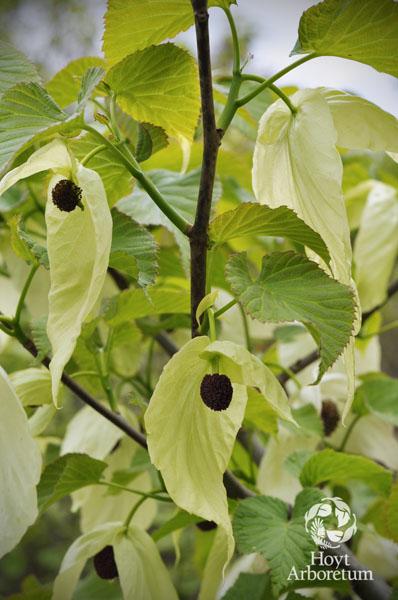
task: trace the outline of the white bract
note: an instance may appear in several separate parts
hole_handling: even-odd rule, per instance
[[[28,419],[20,402],[5,371],[0,366],[0,485],[1,489],[0,502],[0,557],[7,553],[17,545],[29,526],[33,524],[38,516],[36,486],[40,478],[42,460],[39,449],[29,430]]]
[[[167,364],[158,382],[145,415],[149,451],[152,462],[161,472],[170,495],[178,506],[207,520],[216,522],[225,532],[227,537],[226,563],[231,558],[234,546],[226,493],[223,483],[223,475],[228,466],[237,433],[243,420],[247,399],[246,386],[257,386],[265,394],[268,401],[283,418],[292,420],[285,392],[271,372],[263,363],[242,347],[230,342],[210,342],[209,338],[202,336],[189,341]],[[213,411],[206,406],[200,396],[200,385],[204,375],[211,372],[211,362],[217,356],[219,363],[219,372],[228,375],[233,385],[233,396],[229,407],[223,411]]]
[[[64,142],[57,139],[32,154],[26,162],[9,172],[0,183],[0,195],[20,180],[42,171],[51,170],[56,173],[50,182],[46,209],[47,245],[50,267],[51,285],[49,295],[49,310],[47,330],[53,353],[50,369],[52,377],[52,393],[54,402],[57,406],[62,371],[72,354],[83,323],[91,318],[103,287],[108,265],[112,234],[112,221],[102,181],[97,173],[78,164],[71,156]],[[52,201],[52,189],[60,180],[67,178],[73,178],[82,191],[82,203],[84,210],[77,208],[70,212],[60,211]]]

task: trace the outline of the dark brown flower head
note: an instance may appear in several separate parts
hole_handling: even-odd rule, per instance
[[[61,179],[55,186],[52,191],[52,198],[53,202],[61,211],[70,212],[74,210],[76,206],[81,204],[82,189],[72,181],[67,179]]]
[[[227,409],[230,404],[232,398],[233,390],[230,379],[226,375],[218,374],[206,374],[201,383],[200,390],[200,394],[203,401],[209,408],[215,411],[221,411]]]
[[[214,529],[217,528],[217,524],[216,523],[212,521],[208,521],[204,520],[205,521],[201,521],[196,524],[196,527],[202,531],[206,532]]]
[[[324,400],[322,403],[321,416],[323,423],[324,432],[325,436],[331,435],[335,430],[340,420],[340,416],[336,405],[333,401],[329,400]]]
[[[93,561],[96,572],[100,578],[105,579],[113,579],[118,577],[118,573],[117,566],[115,562],[113,547],[108,545],[95,555]]]

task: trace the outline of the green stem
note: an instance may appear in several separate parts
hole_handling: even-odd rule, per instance
[[[216,334],[215,317],[214,311],[211,309],[207,310],[209,325],[209,330],[210,338],[211,342],[215,342],[217,338]]]
[[[114,483],[114,482],[103,481],[99,481],[96,485],[102,485],[116,489],[118,489],[121,491],[125,491],[141,496],[145,499],[150,498],[160,501],[167,502],[172,502],[171,498],[167,498],[157,495],[164,492],[161,490],[154,490],[150,492],[145,492]]]
[[[97,154],[107,148],[104,144],[101,144],[87,153],[81,161],[80,160],[81,165],[85,166],[89,160],[95,156]]]
[[[227,101],[219,120],[218,127],[222,132],[225,132],[233,118],[236,111],[236,103],[241,85],[242,79],[241,73],[239,40],[234,20],[231,11],[227,8],[223,9],[227,17],[230,27],[233,45],[233,75],[228,95]]]
[[[156,339],[152,338],[149,345],[148,355],[146,368],[145,379],[146,379],[145,383],[148,390],[152,390],[151,379],[154,350],[155,340]]]
[[[269,84],[268,87],[277,95],[282,99],[289,108],[293,115],[297,113],[297,108],[293,104],[288,96],[279,88],[273,84]],[[252,74],[246,74],[241,76],[243,80],[252,81],[256,81],[260,83],[264,83],[266,81],[263,77]]]
[[[21,315],[25,300],[31,284],[34,276],[40,265],[36,264],[32,266],[28,276],[23,287],[17,306],[14,319],[13,320],[15,329],[20,329],[20,321]]]
[[[90,376],[100,377],[99,373],[97,371],[93,371],[88,370],[84,371],[78,371],[71,374],[70,377],[73,379],[81,377],[85,377]]]
[[[226,312],[235,305],[237,304],[237,300],[235,298],[215,312],[214,315],[216,319]]]
[[[128,528],[132,519],[139,508],[147,499],[147,497],[143,497],[135,504],[125,520],[124,525],[126,529]]]
[[[83,128],[101,141],[101,143],[111,149],[113,153],[124,165],[134,178],[138,180],[142,186],[158,207],[181,232],[187,236],[191,228],[191,224],[187,221],[168,204],[152,181],[145,175],[132,155],[128,157],[116,146],[98,131],[89,125],[85,124]]]
[[[249,351],[253,350],[252,349],[252,344],[250,336],[248,321],[247,316],[243,308],[239,302],[238,304],[239,310],[240,310],[243,323],[246,346]]]
[[[104,354],[101,349],[98,353],[94,354],[94,357],[102,387],[106,395],[111,409],[115,412],[117,412],[117,403],[113,391],[112,387],[109,381],[109,375],[106,368],[104,364]]]
[[[239,99],[236,103],[238,107],[242,106],[246,104],[264,90],[272,84],[277,80],[292,70],[310,60],[317,57],[317,53],[312,53],[301,58],[285,68],[278,72],[270,78],[263,81],[256,89]]]
[[[355,417],[350,424],[347,429],[343,439],[338,449],[337,450],[341,452],[343,452],[346,446],[350,436],[355,426],[361,417],[363,415],[356,415]]]

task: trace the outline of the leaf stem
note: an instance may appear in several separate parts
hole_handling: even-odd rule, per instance
[[[80,160],[81,165],[85,166],[89,161],[92,158],[97,154],[107,148],[105,144],[101,144],[93,149],[85,155],[81,161]]]
[[[245,339],[246,343],[246,347],[250,352],[252,349],[252,344],[250,336],[249,327],[247,316],[241,304],[239,302],[238,305],[241,314],[244,330]]]
[[[293,104],[288,96],[279,88],[275,84],[271,84],[267,86],[277,95],[282,99],[289,108],[293,115],[297,113],[297,108]],[[256,81],[261,83],[267,81],[263,77],[252,74],[246,74],[242,75],[242,80],[252,81]]]
[[[233,299],[214,313],[214,315],[216,319],[226,312],[231,308],[239,302],[235,299]]]
[[[340,445],[337,449],[339,452],[343,452],[346,446],[350,436],[354,428],[361,417],[362,415],[358,414],[360,415],[356,415],[352,421],[349,426],[348,426],[342,441]]]
[[[158,495],[159,493],[163,493],[163,490],[154,490],[150,492],[143,492],[143,491],[127,487],[113,482],[104,481],[100,480],[97,484],[102,485],[116,489],[118,489],[121,491],[125,491],[141,496],[145,499],[150,498],[160,501],[167,502],[172,502],[171,498],[166,498]]]
[[[98,372],[98,376],[99,376],[102,387],[106,395],[111,409],[116,412],[117,410],[117,404],[116,399],[114,395],[112,387],[109,380],[109,374],[106,367],[104,359],[104,353],[101,348],[97,353],[94,354],[94,357]]]
[[[20,328],[20,320],[22,311],[25,301],[26,297],[35,274],[39,267],[39,264],[34,264],[31,268],[22,290],[21,294],[19,298],[15,314],[13,321],[14,326],[16,330]]]
[[[310,60],[317,57],[317,53],[312,53],[301,58],[278,72],[268,79],[263,80],[263,82],[254,90],[241,98],[236,102],[238,107],[242,106],[246,104],[264,90],[280,78],[292,70]]]
[[[107,147],[112,150],[114,154],[124,165],[134,178],[138,180],[141,185],[158,207],[181,232],[188,236],[191,229],[191,224],[187,221],[168,204],[152,181],[150,180],[140,168],[138,163],[132,155],[127,156],[114,144],[93,127],[85,123],[82,128],[89,132],[98,139]]]

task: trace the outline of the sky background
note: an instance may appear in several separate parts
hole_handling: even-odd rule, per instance
[[[106,8],[106,0],[5,0],[0,0],[0,33],[22,50],[33,60],[41,64],[46,74],[51,75],[74,58],[87,54],[101,54],[102,18]],[[289,58],[289,54],[296,41],[299,20],[302,12],[315,3],[310,0],[240,0],[238,7],[232,7],[239,32],[250,37],[248,51],[253,56],[245,71],[265,75],[272,74],[298,58]],[[320,85],[348,90],[359,94],[398,116],[398,82],[394,77],[376,72],[370,67],[351,61],[334,58],[318,58],[303,65],[280,80],[278,85],[294,84],[303,87],[315,87]],[[212,49],[215,55],[224,48],[228,32],[226,20],[220,9],[211,9],[211,35]],[[178,37],[178,41],[185,44],[194,51],[195,47],[194,31],[192,29]]]

